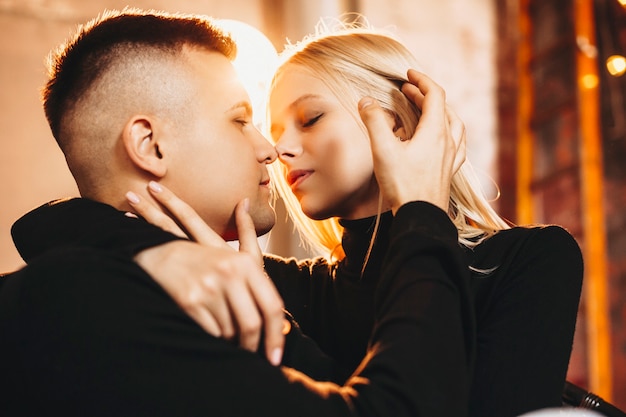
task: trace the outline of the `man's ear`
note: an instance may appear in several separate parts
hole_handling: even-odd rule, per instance
[[[150,173],[161,179],[167,172],[167,165],[164,159],[158,138],[155,137],[153,126],[149,117],[145,116],[133,116],[126,125],[123,132],[123,141],[126,152],[131,161],[139,168]]]

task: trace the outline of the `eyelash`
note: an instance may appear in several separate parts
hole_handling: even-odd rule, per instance
[[[323,115],[323,113],[322,113],[315,117],[314,117],[303,123],[303,127],[307,128],[310,127],[316,123]]]

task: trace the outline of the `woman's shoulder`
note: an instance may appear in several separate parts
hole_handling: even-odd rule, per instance
[[[485,240],[478,246],[483,248],[506,247],[524,247],[533,248],[537,250],[550,249],[562,249],[566,251],[580,251],[577,241],[569,231],[563,227],[558,225],[548,224],[546,225],[518,226],[498,231],[491,237]]]
[[[567,266],[582,270],[582,255],[578,243],[572,234],[565,228],[557,225],[535,225],[531,226],[515,227],[499,231],[479,244],[472,251],[473,265],[480,267],[492,267],[496,265],[510,264],[523,265],[532,264],[536,266],[540,264],[567,267]]]

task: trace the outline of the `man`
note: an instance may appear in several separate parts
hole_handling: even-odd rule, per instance
[[[442,210],[423,202],[403,204],[395,216],[396,225],[377,300],[376,319],[367,358],[343,386],[314,380],[292,369],[277,366],[282,355],[282,302],[263,273],[254,237],[271,229],[275,216],[268,202],[269,192],[266,165],[276,158],[275,151],[253,126],[250,102],[230,63],[236,51],[233,42],[204,18],[134,10],[108,13],[84,26],[54,57],[44,96],[45,114],[83,197],[63,203],[52,218],[31,213],[13,225],[14,239],[28,266],[4,279],[0,290],[0,331],[1,415],[128,415],[311,416],[356,415],[465,415],[471,353],[462,316],[472,314],[467,305],[466,269],[457,241],[456,230]],[[265,324],[264,356],[251,352],[259,340],[247,340],[243,350],[227,339],[234,335],[223,323],[218,327],[225,339],[215,337],[196,324],[135,261],[135,257],[163,256],[163,250],[196,252],[203,266],[212,265],[214,273],[237,283],[225,289],[227,302],[242,295],[257,303]],[[131,209],[119,196],[155,179],[174,191],[197,211],[205,222],[224,239],[240,238],[244,252],[236,252],[218,242],[211,250],[129,217],[124,232],[102,229],[89,235],[72,229],[74,222],[104,224]],[[424,212],[424,224],[413,225],[415,206]],[[152,198],[146,192],[133,198]],[[366,112],[380,112],[374,104]],[[149,247],[162,244],[157,253]],[[448,365],[439,370],[438,360]]]

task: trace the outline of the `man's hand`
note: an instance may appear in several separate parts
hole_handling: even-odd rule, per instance
[[[414,70],[408,70],[408,82],[402,88],[403,93],[423,111],[413,137],[401,140],[396,137],[387,122],[387,114],[373,98],[365,98],[360,101],[359,106],[360,115],[369,133],[374,161],[374,171],[383,195],[389,202],[394,213],[402,205],[410,201],[426,201],[438,206],[447,212],[449,204],[450,188],[452,177],[460,168],[466,157],[464,124],[446,103],[444,90],[427,76]]]
[[[187,233],[178,224],[149,202],[132,193],[127,194],[128,201],[138,214],[150,222],[180,236],[190,235],[198,243],[185,240],[172,242],[145,250],[136,255],[135,260],[145,270],[164,288],[183,310],[206,331],[215,336],[238,341],[243,348],[254,352],[258,349],[260,338],[263,333],[266,356],[275,365],[280,364],[284,345],[283,325],[284,321],[283,302],[271,280],[266,275],[262,266],[262,254],[258,246],[254,225],[247,211],[247,201],[243,201],[236,207],[235,213],[239,236],[240,251],[234,250],[201,219],[194,210],[163,186],[151,182],[149,189],[156,200],[175,216]]]

